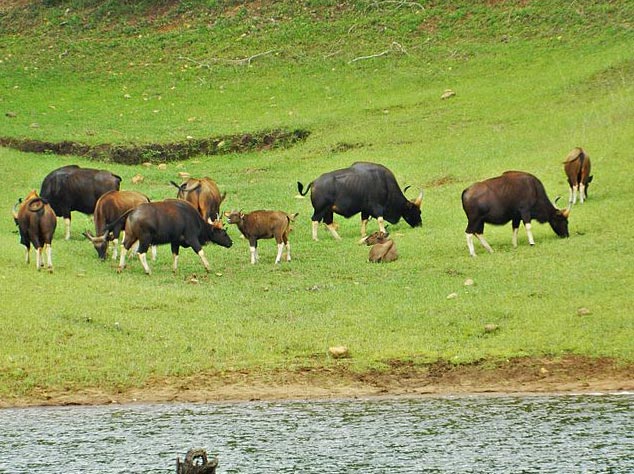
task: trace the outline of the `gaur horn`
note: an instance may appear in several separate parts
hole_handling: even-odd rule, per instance
[[[13,207],[12,212],[13,217],[17,220],[18,216],[18,209],[20,205],[22,202],[22,198],[19,198],[19,199]]]
[[[413,202],[416,207],[420,208],[421,206],[422,201],[423,197],[423,191],[421,188],[421,191],[419,195],[414,202]]]
[[[554,199],[553,203],[554,207],[557,207],[557,203],[561,198],[561,196],[558,196]]]
[[[88,231],[84,231],[83,235],[92,242],[95,243],[101,243],[105,241],[106,241],[108,232],[106,232],[101,236],[94,236]]]

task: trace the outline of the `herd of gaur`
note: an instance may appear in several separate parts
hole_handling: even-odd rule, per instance
[[[25,261],[29,262],[31,245],[36,251],[37,270],[46,266],[53,270],[51,244],[59,216],[64,219],[66,240],[70,238],[71,211],[75,211],[94,216],[95,234],[84,232],[84,236],[92,242],[100,258],[105,259],[109,245],[113,243],[113,258],[117,258],[118,238],[124,233],[120,251],[118,272],[125,267],[127,254],[131,249],[137,253],[146,274],[152,273],[146,259],[150,248],[155,259],[157,245],[170,244],[173,256],[173,270],[176,271],[180,247],[190,247],[198,254],[205,269],[209,272],[209,265],[202,248],[209,241],[227,248],[233,243],[224,226],[224,220],[236,225],[249,244],[251,264],[258,262],[257,245],[259,239],[275,238],[277,245],[276,264],[280,263],[285,249],[287,261],[291,259],[289,236],[291,225],[297,215],[281,211],[257,210],[246,214],[240,211],[219,212],[227,193],[221,194],[216,183],[210,178],[190,178],[180,184],[170,181],[178,189],[176,198],[153,202],[140,192],[120,190],[121,177],[107,171],[68,165],[52,171],[43,180],[39,194],[35,190],[14,205],[13,216],[19,230],[21,242],[26,248]],[[369,260],[373,262],[388,262],[397,258],[396,246],[386,230],[385,223],[395,224],[402,218],[412,227],[422,226],[421,209],[423,191],[412,201],[405,197],[408,187],[401,189],[393,173],[383,165],[367,162],[357,162],[346,168],[324,173],[305,187],[301,182],[297,183],[299,194],[305,196],[310,190],[313,209],[312,222],[312,238],[317,241],[319,224],[323,222],[334,238],[339,239],[334,220],[334,213],[347,218],[360,213],[362,241],[371,246]],[[570,188],[568,208],[560,209],[550,201],[540,180],[530,173],[509,170],[500,176],[472,184],[462,192],[462,205],[468,220],[466,238],[470,255],[476,256],[473,240],[474,235],[488,252],[494,252],[483,236],[485,223],[500,225],[512,222],[512,243],[516,247],[519,225],[523,221],[530,246],[535,244],[531,229],[531,221],[548,222],[558,237],[568,237],[568,216],[578,197],[582,204],[587,197],[588,185],[592,180],[589,156],[580,148],[573,148],[563,164]],[[370,235],[365,234],[370,217],[377,219],[379,230]]]

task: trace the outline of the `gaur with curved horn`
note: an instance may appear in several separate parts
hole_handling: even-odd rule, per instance
[[[324,173],[305,187],[301,182],[297,183],[299,193],[304,197],[312,187],[311,200],[314,210],[312,217],[312,237],[316,241],[319,223],[323,221],[335,239],[340,239],[333,221],[335,213],[346,218],[361,213],[361,235],[365,237],[368,218],[373,217],[377,219],[380,231],[385,232],[385,221],[395,224],[402,218],[412,227],[422,226],[421,211],[422,193],[413,201],[408,200],[400,188],[392,171],[380,164],[365,162],[357,162],[347,168]]]

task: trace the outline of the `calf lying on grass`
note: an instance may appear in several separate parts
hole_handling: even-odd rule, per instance
[[[53,271],[52,258],[52,250],[51,245],[57,222],[56,216],[52,208],[46,200],[39,197],[36,191],[31,191],[27,196],[24,201],[15,206],[13,212],[13,217],[19,228],[21,243],[26,247],[25,260],[28,264],[30,260],[30,249],[31,243],[36,250],[36,266],[39,271],[44,265],[41,251],[45,248],[47,256],[47,263],[49,271]]]
[[[230,224],[236,224],[241,233],[249,240],[251,263],[254,264],[258,261],[257,248],[257,240],[262,239],[276,238],[278,250],[275,262],[277,265],[281,260],[284,247],[286,245],[287,253],[287,261],[291,261],[290,244],[287,236],[291,230],[290,224],[298,214],[291,214],[281,211],[258,210],[245,214],[240,211],[227,211],[224,214]]]
[[[369,254],[369,261],[374,263],[385,262],[390,262],[397,259],[398,255],[394,241],[389,238],[389,233],[385,232],[377,231],[363,239],[364,243],[371,247]]]

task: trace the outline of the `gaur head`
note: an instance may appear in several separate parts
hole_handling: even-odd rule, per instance
[[[218,219],[210,223],[206,222],[207,230],[207,236],[210,241],[223,247],[230,248],[233,244],[232,240],[226,231],[223,227],[222,219]]]
[[[371,246],[376,244],[380,244],[384,243],[389,240],[389,234],[390,233],[386,232],[377,231],[369,235],[364,238],[363,241],[367,246]]]
[[[554,232],[561,238],[565,238],[569,237],[568,223],[568,219],[570,212],[570,207],[563,209],[559,209],[556,207],[556,203],[560,197],[557,197],[554,202],[555,206],[555,212],[549,220],[549,223]]]
[[[417,198],[413,200],[407,201],[403,210],[402,215],[405,221],[412,227],[417,227],[422,225],[421,210],[421,206],[423,195],[422,189]],[[406,186],[405,190],[408,188]]]
[[[93,236],[89,231],[85,231],[83,234],[87,239],[91,241],[94,247],[97,252],[100,259],[105,260],[107,252],[108,244],[108,236],[107,232],[100,236]]]
[[[585,192],[586,198],[588,195],[588,191],[589,185],[592,181],[593,180],[593,176],[591,175],[592,176],[588,176],[587,181],[585,184]]]
[[[230,224],[238,224],[243,219],[244,215],[245,214],[241,211],[231,210],[233,211],[225,211],[223,215],[227,218],[227,222]]]

